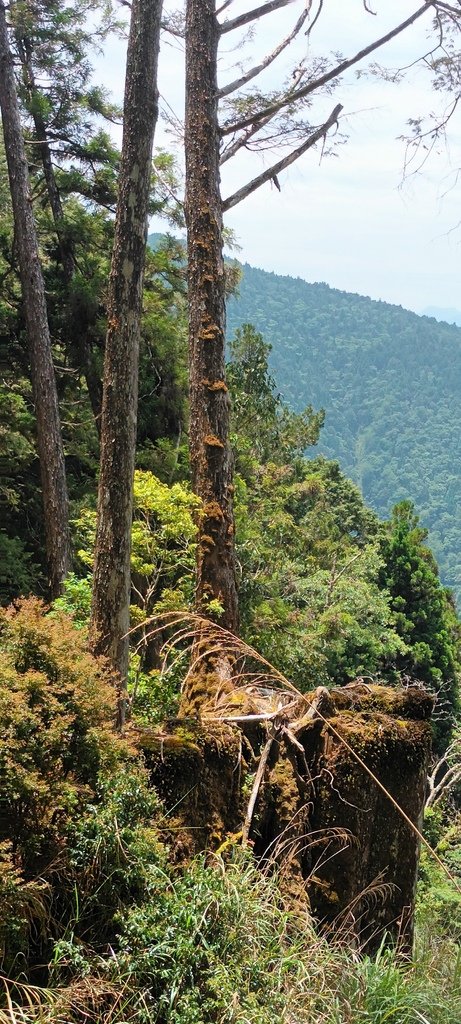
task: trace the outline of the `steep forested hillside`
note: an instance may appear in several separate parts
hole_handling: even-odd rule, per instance
[[[244,264],[239,296],[230,300],[228,308],[229,337],[241,323],[252,322],[272,347],[271,364],[279,389],[296,411],[309,403],[325,409],[326,419],[318,447],[323,454],[339,459],[343,471],[359,484],[367,501],[385,518],[396,501],[411,497],[430,535],[430,542],[438,560],[444,581],[461,595],[461,525],[459,510],[461,503],[461,329],[420,316],[393,305],[333,289],[324,283],[316,284],[259,270]]]

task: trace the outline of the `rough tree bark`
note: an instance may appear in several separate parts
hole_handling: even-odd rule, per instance
[[[205,504],[199,528],[196,603],[201,614],[209,615],[210,600],[217,600],[224,610],[219,622],[228,629],[236,632],[238,622],[232,491],[232,455],[229,442],[229,398],[225,381],[225,289],[222,247],[222,206],[220,193],[217,64],[219,27],[215,11],[215,0],[188,0],[186,20],[186,112],[185,135],[186,169],[186,216],[188,247],[189,340],[190,362],[190,450],[193,488]]]
[[[70,565],[70,543],[68,517],[68,501],[64,458],[56,383],[54,371],[43,278],[39,257],[38,244],[30,191],[30,185],[14,73],[13,60],[9,44],[5,3],[0,0],[0,104],[14,218],[15,233],[29,351],[32,383],[37,425],[37,445],[40,464],[50,593],[52,597],[58,595]]]
[[[28,38],[16,33],[16,44],[22,67],[22,76],[29,103],[41,160],[48,197],[56,233],[64,279],[67,286],[71,286],[76,270],[75,254],[73,244],[65,235],[64,213],[59,189],[56,179],[46,125],[39,105],[36,101],[38,93],[35,78],[32,59],[32,43]],[[84,374],[91,406],[98,434],[100,433],[102,389],[100,377],[94,365],[90,346],[85,328],[80,325],[75,342],[78,360]]]
[[[119,724],[124,724],[124,694],[128,665],[128,648],[132,498],[137,417],[139,343],[148,209],[151,175],[153,139],[158,115],[157,76],[162,0],[133,0],[127,58],[124,106],[124,125],[119,190],[108,302],[108,323],[104,372],[101,436],[101,454],[91,627],[91,644],[93,652],[107,656],[120,679],[123,688],[119,708]]]
[[[266,182],[277,181],[277,175],[324,138],[337,121],[342,108],[339,103],[318,127],[311,124],[301,116],[306,96],[326,86],[427,13],[437,0],[428,0],[407,19],[346,61],[342,61],[315,80],[303,63],[294,70],[292,82],[274,98],[263,100],[248,116],[238,117],[239,106],[229,106],[229,97],[268,66],[300,32],[312,9],[307,3],[292,30],[262,62],[220,90],[217,81],[218,49],[220,37],[292,4],[295,0],[270,0],[234,18],[218,22],[217,11],[222,14],[231,3],[217,4],[216,0],[186,0],[186,112],[185,135],[186,167],[186,200],[185,207],[188,241],[189,331],[190,375],[190,450],[193,488],[204,504],[198,535],[196,610],[234,633],[238,627],[238,605],[235,575],[232,456],[229,441],[229,400],[225,379],[225,296],[222,248],[222,212],[233,207]],[[267,128],[271,123],[272,138],[286,143],[301,136],[302,143],[223,201],[220,189],[220,166]],[[199,710],[202,701],[209,699],[211,683],[197,688],[191,672],[183,692],[183,708]],[[218,107],[220,97],[225,100],[229,114],[223,125],[219,124]],[[289,109],[287,123],[281,119],[279,133],[273,120]],[[320,2],[310,28],[315,24],[323,6]],[[299,125],[293,117],[294,109],[301,111]],[[208,676],[219,686],[218,672]],[[225,137],[232,138],[220,152]]]

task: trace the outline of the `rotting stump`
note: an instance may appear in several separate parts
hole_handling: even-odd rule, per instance
[[[401,690],[358,682],[332,692],[321,688],[270,714],[264,712],[264,696],[245,705],[240,692],[239,715],[211,715],[203,719],[177,719],[166,722],[161,730],[141,733],[140,740],[155,785],[165,804],[172,854],[181,862],[198,851],[231,847],[234,842],[248,841],[264,866],[277,866],[281,884],[295,915],[313,914],[326,934],[341,931],[345,941],[369,952],[377,948],[386,932],[408,949],[412,941],[415,890],[419,852],[418,830],[422,820],[431,734],[432,696],[418,687]]]

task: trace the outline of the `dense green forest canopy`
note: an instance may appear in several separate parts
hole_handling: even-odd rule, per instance
[[[272,347],[270,365],[279,390],[290,406],[298,412],[308,403],[326,412],[317,450],[329,458],[338,459],[344,472],[358,484],[365,498],[381,517],[387,518],[394,503],[407,499],[413,501],[424,526],[429,530],[430,543],[439,564],[443,581],[461,597],[461,529],[459,510],[461,504],[460,439],[461,431],[461,332],[458,327],[422,317],[396,306],[330,288],[326,283],[310,284],[302,280],[279,276],[244,264],[238,294],[228,302],[228,337],[244,322],[252,322]]]

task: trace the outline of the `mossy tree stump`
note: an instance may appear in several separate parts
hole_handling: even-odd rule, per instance
[[[164,801],[173,852],[180,861],[202,850],[213,851],[241,840],[251,790],[263,748],[268,754],[249,829],[249,840],[262,863],[277,866],[282,886],[297,915],[311,911],[327,934],[341,929],[346,941],[369,951],[378,947],[386,931],[408,948],[412,941],[414,900],[419,850],[418,836],[368,772],[373,773],[418,829],[421,825],[431,738],[432,697],[416,687],[403,691],[358,684],[330,692],[325,703],[313,703],[317,694],[308,695],[295,722],[285,717],[283,711],[269,725],[252,717],[238,725],[212,720],[171,720],[162,731],[140,740],[152,773],[152,780]],[[310,703],[319,711],[303,715]]]

